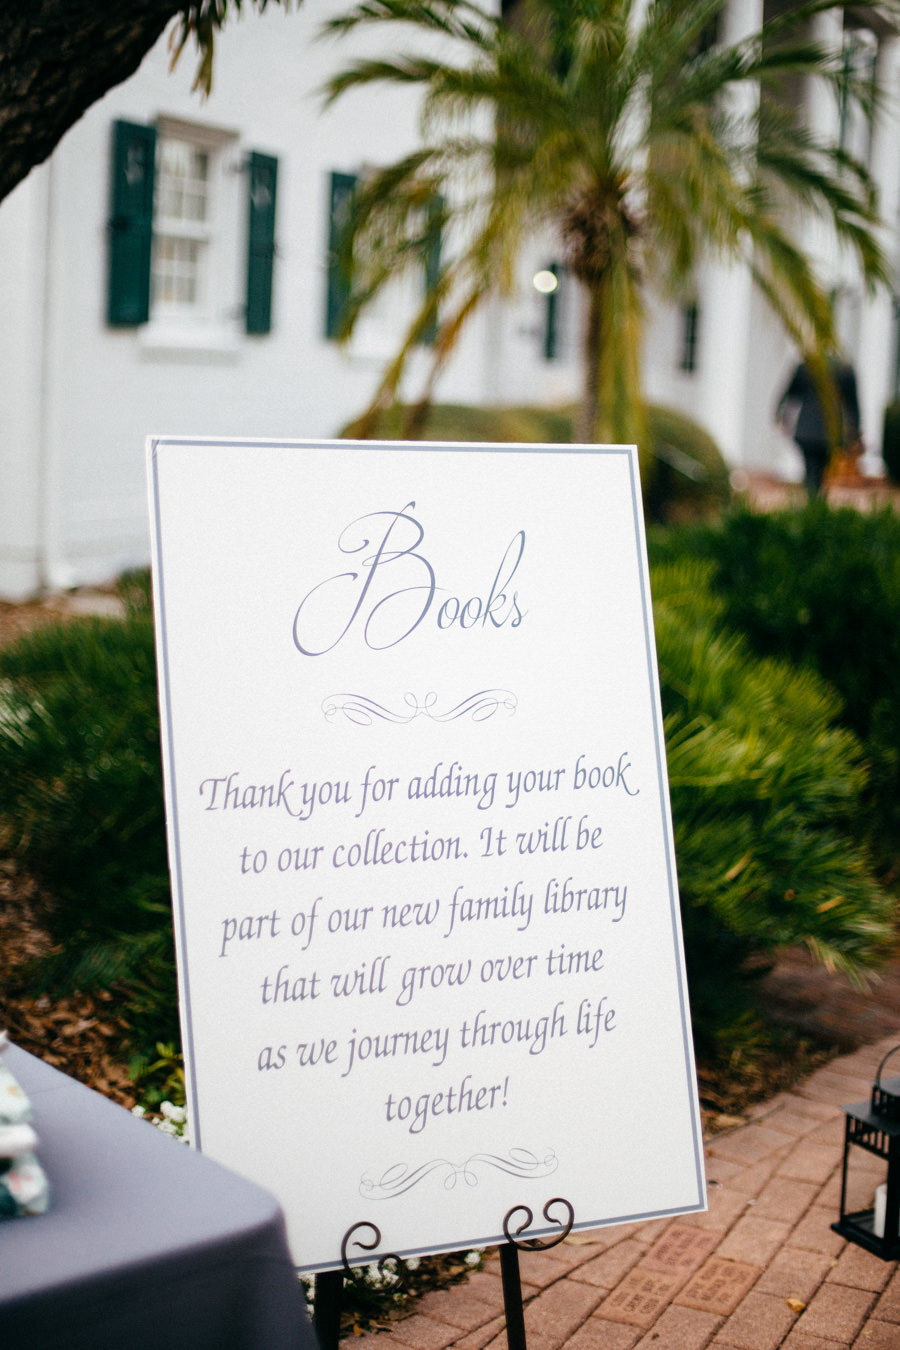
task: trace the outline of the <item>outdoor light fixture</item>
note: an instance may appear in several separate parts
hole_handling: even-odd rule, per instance
[[[896,1260],[900,1255],[900,1076],[882,1081],[882,1072],[887,1061],[900,1047],[895,1045],[883,1058],[878,1068],[869,1101],[844,1107],[845,1121],[840,1220],[832,1225],[833,1230],[884,1260]],[[855,1145],[887,1161],[887,1180],[876,1189],[874,1209],[852,1212],[847,1211],[847,1185],[850,1148]]]
[[[548,268],[544,268],[535,273],[532,279],[532,285],[538,292],[545,295],[549,295],[553,293],[558,289],[559,281],[557,274],[552,270]]]

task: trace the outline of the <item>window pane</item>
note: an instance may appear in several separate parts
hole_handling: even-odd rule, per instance
[[[201,298],[200,282],[203,247],[198,241],[170,236],[159,236],[156,241],[153,274],[153,301],[162,305],[190,306],[197,305]]]
[[[165,219],[180,219],[198,222],[206,221],[208,217],[209,153],[180,140],[162,139],[160,143],[160,162],[158,168],[158,214]]]
[[[211,192],[213,153],[185,139],[162,135],[158,139],[153,261],[152,268],[152,304],[157,311],[193,311],[199,318],[211,295],[206,271],[210,264],[212,209]]]

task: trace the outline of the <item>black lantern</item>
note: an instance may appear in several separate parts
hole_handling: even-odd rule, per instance
[[[844,1107],[845,1123],[840,1220],[832,1225],[833,1230],[884,1260],[896,1260],[900,1255],[900,1076],[882,1080],[882,1072],[887,1061],[900,1047],[895,1045],[883,1058],[878,1068],[869,1101]],[[887,1161],[887,1181],[877,1188],[874,1208],[855,1212],[847,1212],[847,1189],[848,1161],[851,1146],[859,1147]]]

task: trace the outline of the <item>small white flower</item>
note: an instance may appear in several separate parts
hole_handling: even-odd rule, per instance
[[[418,1269],[420,1264],[420,1261],[418,1257],[413,1256],[406,1259],[406,1263],[408,1270],[414,1271]]]
[[[482,1256],[481,1252],[477,1250],[471,1250],[466,1255],[464,1259],[467,1266],[474,1267],[481,1265]]]
[[[144,1118],[146,1114],[146,1110],[144,1106],[139,1104],[137,1104],[131,1108],[131,1114],[139,1118]]]
[[[186,1120],[186,1108],[177,1106],[168,1101],[163,1101],[160,1106],[160,1112],[166,1119],[171,1121],[176,1124],[183,1124]]]

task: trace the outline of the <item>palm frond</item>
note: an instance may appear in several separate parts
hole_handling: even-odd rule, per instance
[[[364,25],[386,23],[409,24],[426,31],[460,39],[478,46],[488,46],[499,22],[478,5],[467,0],[364,0],[343,14],[332,17],[323,24],[321,32],[325,36],[342,36]]]
[[[358,275],[354,313],[418,257],[415,204],[438,192],[451,203],[455,255],[444,268],[439,296],[441,312],[471,314],[487,293],[510,291],[525,244],[549,228],[557,230],[569,268],[587,291],[589,315],[584,343],[582,429],[594,436],[632,439],[642,405],[640,359],[645,291],[651,279],[672,291],[687,287],[704,255],[747,265],[786,330],[806,350],[822,350],[835,337],[827,294],[794,233],[806,215],[829,223],[839,247],[854,255],[869,286],[883,285],[889,275],[879,238],[878,200],[865,167],[807,130],[783,89],[799,77],[817,79],[871,114],[875,106],[869,81],[816,39],[811,23],[833,6],[821,0],[801,0],[740,41],[709,41],[710,27],[724,15],[726,0],[528,0],[511,23],[488,17],[466,0],[366,0],[326,25],[333,34],[367,25],[403,26],[427,39],[422,52],[349,63],[328,85],[330,101],[359,84],[402,83],[420,89],[427,152],[390,167],[359,193],[353,255]],[[415,315],[377,397],[396,390],[426,315]],[[448,41],[439,60],[427,43],[437,34]],[[444,328],[445,340],[460,332],[455,322]],[[861,6],[836,6],[851,15]]]
[[[443,73],[443,68],[439,62],[424,57],[401,56],[392,60],[384,59],[360,59],[353,62],[328,80],[323,87],[326,108],[350,90],[363,87],[373,83],[406,84],[427,84]]]

